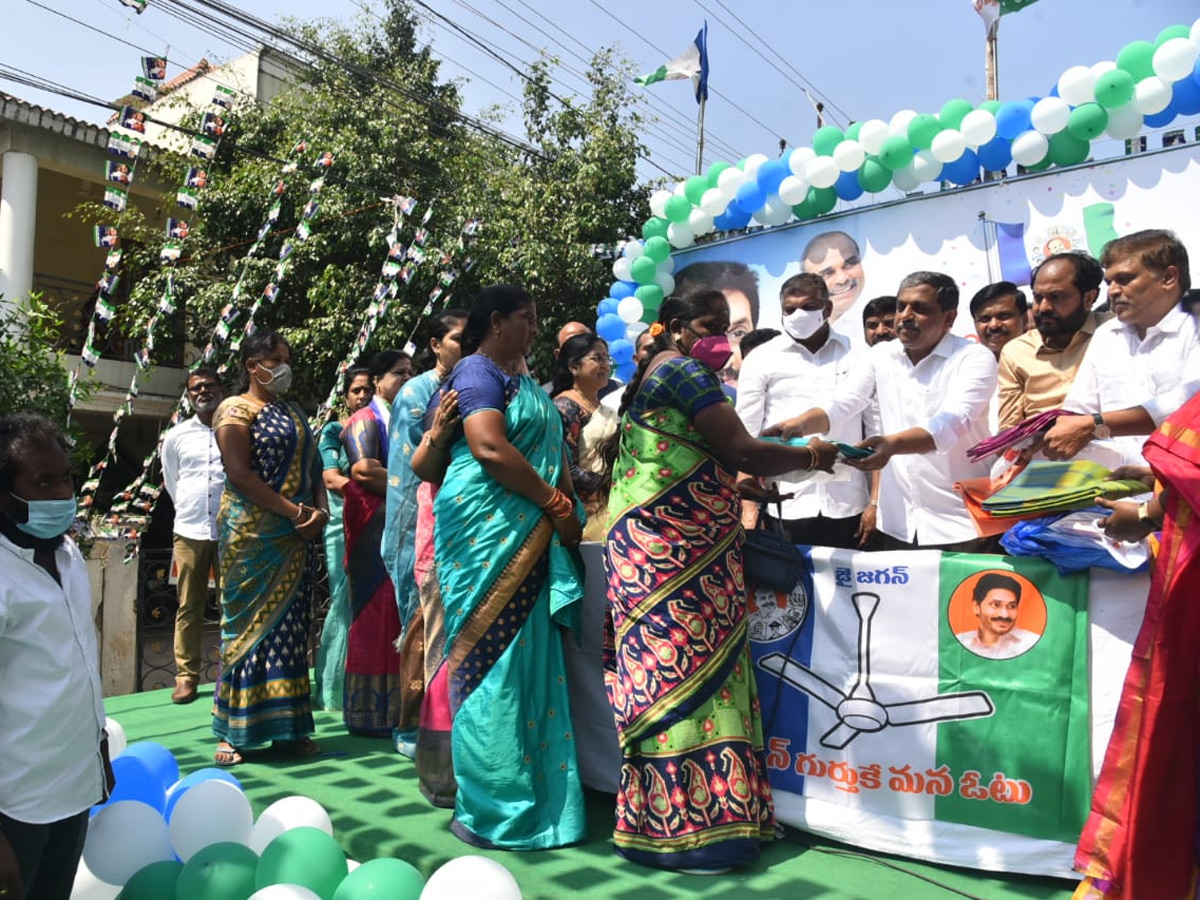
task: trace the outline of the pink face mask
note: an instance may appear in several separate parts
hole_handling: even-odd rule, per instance
[[[688,355],[704,364],[715,372],[720,372],[728,363],[733,353],[732,347],[725,335],[698,337],[689,350]]]

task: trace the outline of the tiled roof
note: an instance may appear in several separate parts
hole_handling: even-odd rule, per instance
[[[9,121],[41,128],[87,143],[103,146],[107,143],[107,130],[99,126],[29,102],[4,92],[0,92],[0,121]]]

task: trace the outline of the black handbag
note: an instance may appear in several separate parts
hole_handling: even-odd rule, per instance
[[[776,519],[772,530],[766,527],[761,510],[756,528],[747,532],[743,548],[744,579],[749,586],[771,590],[790,592],[800,580],[805,571],[804,555],[784,537],[780,514]],[[776,503],[777,511],[781,512],[780,506]]]

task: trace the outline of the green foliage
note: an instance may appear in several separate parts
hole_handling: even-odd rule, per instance
[[[68,420],[68,372],[62,353],[56,349],[63,322],[37,293],[15,303],[0,296],[0,416],[20,412],[40,412],[61,424]]]

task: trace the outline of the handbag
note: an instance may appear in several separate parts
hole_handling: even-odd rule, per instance
[[[743,548],[743,564],[745,581],[753,586],[776,591],[790,592],[800,580],[806,570],[804,554],[784,537],[781,521],[782,515],[777,515],[773,529],[764,523],[764,517],[760,515],[756,528],[747,532]],[[777,512],[781,513],[780,504],[776,504]]]

